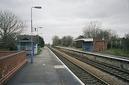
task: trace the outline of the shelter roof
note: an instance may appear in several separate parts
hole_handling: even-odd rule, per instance
[[[73,41],[80,41],[89,42],[93,42],[93,38],[82,38],[80,39],[76,39]]]

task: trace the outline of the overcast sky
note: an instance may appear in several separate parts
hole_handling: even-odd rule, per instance
[[[44,27],[40,29],[39,28],[38,34],[40,34],[45,40],[45,42],[50,43],[52,42],[52,37],[55,35],[57,35],[61,37],[65,35],[70,35],[74,37],[74,38],[81,34],[85,25],[91,21],[97,21],[101,22],[105,29],[111,29],[115,31],[121,36],[122,36],[126,33],[129,33],[129,0],[0,0],[0,9],[3,10],[8,10],[14,13],[22,19],[26,24],[27,25],[25,29],[24,28],[24,33],[30,33],[30,8],[33,6],[42,6],[42,9],[33,9],[33,27]]]

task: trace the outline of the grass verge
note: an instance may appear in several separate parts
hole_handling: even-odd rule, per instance
[[[109,49],[105,51],[104,52],[104,53],[109,54],[120,56],[129,57],[129,51],[125,51],[121,49],[117,49],[113,48],[114,49]]]

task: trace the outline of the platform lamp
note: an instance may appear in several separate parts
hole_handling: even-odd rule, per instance
[[[35,7],[31,7],[31,63],[33,63],[34,59],[33,60],[34,53],[34,49],[32,37],[33,28],[32,17],[32,10],[33,8],[38,9],[42,9],[42,7],[40,6],[33,6]]]

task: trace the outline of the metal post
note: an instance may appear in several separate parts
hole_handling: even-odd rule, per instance
[[[35,7],[31,7],[31,63],[35,62],[34,61],[33,56],[34,58],[34,49],[33,40],[32,31],[33,33],[33,28],[32,15],[32,9],[34,8],[39,9],[43,8],[40,6],[33,6]]]
[[[37,28],[37,32],[38,40],[38,45],[37,48],[39,45],[39,41],[38,30],[40,28]]]
[[[32,23],[32,6],[31,8],[31,63],[33,63],[33,45],[32,34],[33,30]]]

